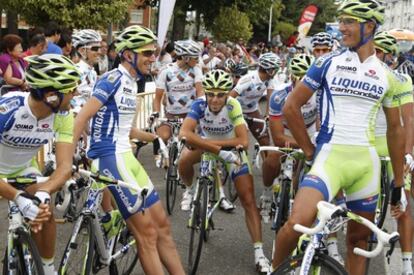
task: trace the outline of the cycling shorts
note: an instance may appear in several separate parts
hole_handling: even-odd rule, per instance
[[[379,156],[382,157],[389,157],[389,153],[387,143],[386,136],[376,136],[375,139],[375,147]],[[389,182],[392,183],[394,179],[394,176],[391,161],[388,161],[387,166],[387,173],[389,178]],[[410,189],[411,191],[411,175],[409,172],[404,178],[404,189],[409,191]]]
[[[258,140],[262,138],[269,138],[268,129],[261,134],[262,130],[263,132],[263,127],[265,127],[267,126],[260,122],[252,122],[248,120],[246,120],[248,127],[251,132],[257,141]],[[245,116],[252,118],[264,119],[264,118],[261,113],[257,110],[251,113],[244,113]]]
[[[230,172],[230,175],[233,182],[240,176],[252,174],[251,169],[250,163],[249,163],[247,155],[245,151],[244,150],[241,154],[242,159],[241,160],[241,164],[239,165],[234,164],[230,163],[224,163],[225,167],[226,165],[226,170]],[[205,156],[205,160],[211,160],[209,159],[218,160],[216,159],[222,160],[213,154],[209,154]]]
[[[345,192],[348,208],[354,211],[375,212],[380,187],[379,183],[380,177],[380,160],[374,147],[330,144],[324,144],[317,147],[316,157],[311,169],[300,185],[300,187],[310,187],[319,190],[323,195],[325,201],[331,201],[341,188]]]
[[[127,188],[116,186],[110,186],[108,187],[112,194],[118,206],[120,212],[125,220],[134,214],[147,208],[149,208],[160,200],[157,192],[153,189],[153,185],[145,170],[134,156],[132,151],[111,155],[92,160],[92,171],[98,171],[106,176],[121,180],[126,182],[135,184],[143,188],[151,188],[153,191],[147,195],[145,203],[134,213],[129,213],[127,206],[133,206],[137,198],[136,192]]]

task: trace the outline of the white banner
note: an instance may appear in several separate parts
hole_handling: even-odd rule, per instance
[[[158,18],[159,18],[158,30],[157,35],[158,33],[158,44],[162,47],[164,43],[167,33],[169,25],[173,12],[176,0],[160,0],[159,10],[159,14]]]

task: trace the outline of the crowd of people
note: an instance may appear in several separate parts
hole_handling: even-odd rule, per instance
[[[259,273],[272,273],[294,249],[300,236],[292,227],[296,224],[311,226],[317,215],[317,203],[322,200],[332,201],[370,219],[374,217],[379,190],[380,165],[378,156],[390,156],[389,173],[394,185],[391,194],[391,215],[398,220],[402,255],[403,275],[412,275],[412,219],[409,208],[411,181],[409,170],[414,168],[413,153],[413,88],[414,66],[409,57],[399,53],[397,40],[388,31],[377,32],[384,19],[384,6],[375,0],[345,0],[338,9],[339,30],[344,34],[340,46],[330,33],[323,32],[313,35],[311,51],[297,47],[297,31],[283,44],[279,36],[275,36],[270,45],[259,43],[246,45],[243,39],[230,43],[216,43],[207,37],[202,41],[187,40],[167,41],[161,48],[157,44],[157,38],[150,29],[135,25],[127,27],[108,45],[101,33],[91,29],[68,31],[51,22],[44,28],[32,28],[28,34],[28,46],[24,50],[22,38],[11,33],[1,39],[0,74],[2,78],[0,104],[0,175],[5,177],[40,173],[32,161],[39,148],[53,139],[56,144],[56,169],[47,182],[20,191],[0,179],[0,195],[15,202],[24,216],[31,221],[34,238],[38,247],[46,274],[54,274],[56,227],[49,199],[71,176],[72,156],[80,139],[88,142],[88,156],[94,170],[101,171],[107,176],[133,183],[149,190],[144,204],[132,214],[128,207],[138,199],[137,194],[125,188],[109,187],[102,200],[104,228],[108,228],[114,208],[112,198],[137,242],[141,264],[146,274],[162,274],[164,266],[171,275],[185,273],[171,233],[170,223],[150,176],[133,155],[130,139],[166,144],[171,136],[171,124],[163,123],[150,135],[132,124],[137,110],[136,94],[144,87],[148,75],[154,80],[156,88],[150,121],[154,121],[161,116],[184,119],[179,136],[187,141],[178,161],[179,176],[185,187],[181,203],[182,211],[190,211],[193,203],[195,166],[204,152],[209,152],[230,165],[230,173],[242,205],[254,255],[254,263]],[[302,149],[309,171],[300,183],[289,219],[276,236],[274,257],[270,262],[263,252],[261,214],[256,204],[252,173],[247,155],[224,150],[228,147],[249,148],[249,131],[259,144]],[[347,233],[347,258],[344,262],[337,248],[336,235],[331,235],[326,245],[330,256],[344,265],[350,274],[365,274],[365,259],[352,253],[355,247],[366,248],[369,232],[360,224],[349,222]],[[281,171],[281,153],[262,154],[264,191],[259,202],[261,211],[270,207],[272,187]],[[220,188],[220,207],[230,213],[235,207]],[[267,99],[266,111],[261,110],[259,102],[263,98]],[[268,121],[269,129],[263,131],[264,124],[254,120]],[[27,128],[17,127],[23,121]]]

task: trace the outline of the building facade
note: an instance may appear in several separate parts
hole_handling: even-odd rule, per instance
[[[386,7],[385,12],[385,22],[382,29],[387,30],[395,28],[401,28],[405,29],[414,30],[414,0],[386,0],[385,3]]]

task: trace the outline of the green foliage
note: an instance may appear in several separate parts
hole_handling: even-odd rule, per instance
[[[231,7],[222,7],[218,15],[215,19],[211,29],[215,38],[219,41],[237,41],[240,37],[247,41],[253,36],[252,27],[249,18],[245,13],[239,11],[236,6]]]
[[[19,14],[31,25],[44,25],[51,20],[55,21],[63,26],[71,28],[86,28],[105,29],[109,23],[115,23],[120,21],[125,18],[129,6],[133,0],[23,0],[0,0],[0,5],[6,10],[18,10]]]
[[[287,40],[290,35],[295,31],[297,30],[297,27],[292,24],[288,22],[281,21],[276,23],[275,24],[273,28],[273,34],[279,33],[281,36],[282,41],[283,41]]]

